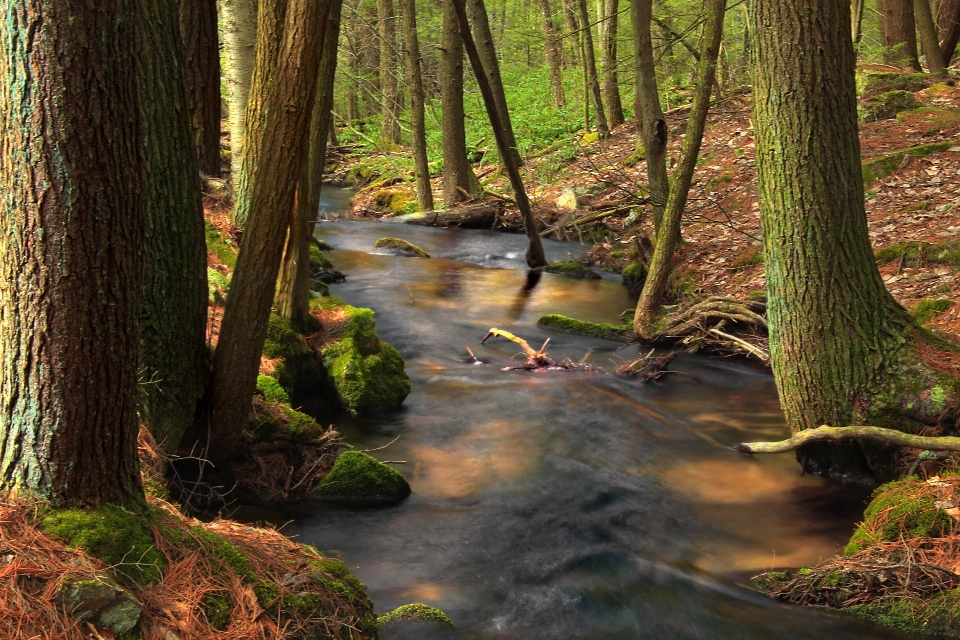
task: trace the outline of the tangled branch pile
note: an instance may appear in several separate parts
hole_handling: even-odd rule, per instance
[[[575,362],[568,359],[558,362],[547,356],[546,348],[551,339],[546,340],[539,350],[534,350],[527,341],[509,332],[492,327],[481,341],[481,345],[491,337],[503,337],[521,346],[526,358],[525,362],[518,366],[509,366],[502,368],[503,371],[518,370],[543,371],[570,371],[574,370],[592,372],[598,370],[583,360]]]

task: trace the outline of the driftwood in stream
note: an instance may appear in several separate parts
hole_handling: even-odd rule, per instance
[[[533,349],[527,341],[509,332],[492,327],[481,341],[482,345],[492,336],[505,338],[519,345],[522,349],[527,359],[522,365],[503,367],[501,371],[520,370],[540,371],[551,370],[562,370],[597,371],[594,367],[583,360],[576,362],[566,359],[558,363],[546,355],[546,348],[551,339],[546,340],[539,350]]]
[[[788,452],[811,442],[838,441],[849,439],[866,439],[897,446],[921,449],[932,451],[960,451],[960,437],[948,436],[938,436],[934,437],[914,435],[891,429],[872,426],[833,427],[824,425],[813,429],[802,430],[784,441],[772,442],[740,443],[736,448],[739,452],[751,454]]]
[[[440,211],[428,212],[425,216],[404,220],[409,224],[452,228],[453,227],[468,229],[491,229],[501,211],[495,204],[483,203],[469,205]]]
[[[616,369],[615,373],[619,375],[626,375],[639,378],[644,382],[657,381],[669,372],[667,368],[681,351],[677,348],[666,353],[656,354],[655,349],[651,349],[646,355],[642,355],[636,359],[623,364]]]

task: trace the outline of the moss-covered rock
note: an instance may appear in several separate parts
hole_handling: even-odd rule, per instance
[[[894,118],[899,113],[915,109],[921,105],[911,92],[904,90],[894,90],[874,96],[864,101],[861,107],[861,120],[865,122]]]
[[[138,624],[143,605],[130,593],[105,573],[100,572],[93,578],[86,578],[69,574],[64,577],[53,598],[54,604],[77,620],[93,620],[97,627],[109,629],[115,634],[127,634]]]
[[[322,478],[310,494],[310,498],[331,502],[354,503],[397,503],[409,496],[411,491],[408,483],[400,473],[365,453],[349,450],[340,454],[330,472]]]
[[[377,620],[378,626],[383,627],[391,623],[406,621],[434,623],[441,626],[453,628],[454,626],[449,617],[441,610],[421,603],[410,603],[412,604],[403,605],[385,614],[378,616]]]
[[[224,264],[233,270],[236,264],[238,248],[212,224],[209,220],[205,220],[205,234],[207,251],[212,253]]]
[[[537,271],[581,279],[602,279],[601,276],[594,271],[585,267],[581,264],[575,261],[563,261],[561,262],[555,262],[542,267],[535,268],[534,271]]]
[[[310,269],[312,273],[319,271],[333,269],[334,265],[320,249],[320,248],[312,244],[310,246]]]
[[[289,404],[289,397],[287,393],[275,378],[265,375],[259,375],[257,381],[257,390],[264,398],[267,402],[272,402]]]
[[[380,340],[376,333],[375,314],[369,309],[353,307],[336,298],[325,297],[312,300],[311,304],[327,310],[337,310],[345,314],[346,320],[332,332],[335,341],[322,348],[323,363],[336,391],[342,406],[350,412],[376,411],[393,408],[401,404],[410,391],[409,378],[405,371],[403,358],[392,346]]]
[[[931,298],[927,297],[918,301],[910,311],[920,325],[923,325],[932,320],[952,306],[953,302],[951,300],[943,298]]]
[[[266,358],[279,361],[274,366],[273,376],[291,398],[302,392],[316,391],[325,381],[326,377],[315,351],[307,346],[300,334],[293,330],[287,320],[275,314],[268,319],[267,334],[262,354]],[[319,320],[316,325],[312,330],[319,330]]]
[[[558,314],[549,314],[538,319],[537,324],[539,326],[569,333],[584,335],[623,342],[631,342],[633,338],[632,326],[628,324],[620,325],[615,325],[607,323],[594,323],[577,320]]]
[[[345,185],[356,187],[360,187],[368,184],[380,176],[380,169],[374,161],[362,161],[357,163],[348,169],[344,176],[343,181]]]
[[[864,161],[862,165],[863,181],[865,185],[876,179],[880,179],[889,175],[900,166],[906,156],[918,158],[945,151],[956,144],[955,142],[945,141],[920,145],[894,151],[879,157]]]
[[[643,263],[638,260],[631,263],[624,268],[621,274],[623,283],[633,295],[637,295],[642,291],[647,275],[647,268]]]
[[[947,264],[956,267],[960,267],[960,242],[954,240],[938,244],[932,244],[924,242],[914,242],[898,243],[876,251],[875,257],[878,264],[883,264],[903,260],[905,266],[915,266],[933,263]]]
[[[419,247],[405,240],[389,237],[385,237],[377,240],[374,245],[374,248],[391,249],[418,256],[424,258],[430,258],[429,254]]]
[[[862,97],[869,98],[893,91],[906,91],[913,92],[921,90],[928,86],[932,81],[932,77],[924,73],[912,73],[864,71],[858,74],[858,83]]]
[[[411,192],[407,189],[398,187],[391,187],[378,190],[373,195],[370,202],[371,207],[375,210],[392,215],[400,215],[408,213],[412,213],[416,206],[416,203]]]

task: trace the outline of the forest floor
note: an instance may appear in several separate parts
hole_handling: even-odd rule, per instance
[[[689,280],[692,292],[700,296],[727,295],[742,297],[765,288],[751,101],[750,95],[733,95],[711,110],[683,222],[681,244],[673,266]],[[887,175],[864,184],[870,237],[877,251],[912,241],[938,245],[960,237],[960,105],[960,88],[931,82],[930,86],[913,94],[923,107],[889,119],[860,123],[862,157],[865,163],[902,149],[933,143],[956,142],[945,150],[918,158],[908,156]],[[561,168],[549,183],[539,181],[543,164],[558,162],[551,153],[527,159],[524,177],[538,217],[547,226],[567,223],[595,212],[619,206],[625,208],[597,224],[566,228],[566,238],[596,242],[583,261],[588,265],[619,272],[632,260],[634,240],[654,233],[649,215],[625,228],[630,206],[645,196],[646,162],[633,162],[637,136],[634,122],[617,126],[607,140],[583,144],[576,158]],[[880,265],[881,274],[895,298],[909,309],[925,298],[960,299],[960,267],[921,252],[918,260],[899,255]],[[668,168],[676,165],[689,111],[682,108],[668,112]],[[927,325],[960,334],[960,306],[953,305]],[[487,190],[509,199],[510,189],[506,177],[494,172],[482,181]],[[557,207],[557,198],[569,187],[581,194],[578,211]],[[522,229],[517,209],[508,205],[497,226],[511,230]],[[370,189],[354,198],[355,215],[378,215],[372,210]],[[434,199],[441,203],[440,179],[434,180]],[[340,171],[358,158],[340,157]]]

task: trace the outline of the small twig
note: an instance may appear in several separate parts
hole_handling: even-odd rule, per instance
[[[382,450],[388,447],[398,440],[401,436],[399,435],[385,445],[376,448],[364,450],[360,450],[360,452],[368,453],[370,452]]]

